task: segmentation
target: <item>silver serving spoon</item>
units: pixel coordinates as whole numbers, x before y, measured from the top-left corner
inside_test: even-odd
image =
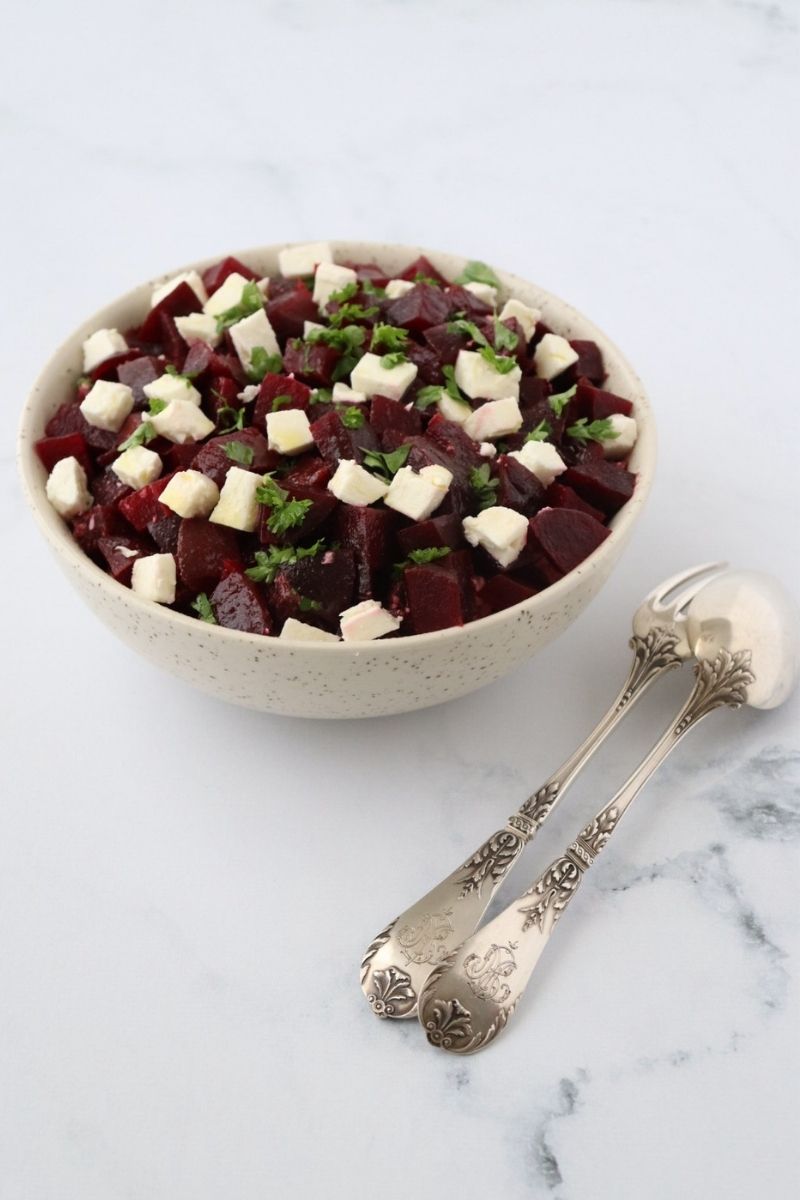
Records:
[[[691,657],[684,619],[691,599],[727,564],[712,563],[690,569],[661,583],[646,598],[633,617],[633,662],[624,687],[590,735],[566,762],[508,820],[505,826],[491,835],[467,861],[381,931],[368,947],[361,964],[361,987],[374,1013],[381,1018],[407,1018],[416,1015],[418,994],[434,967],[477,928],[492,898],[524,849],[602,742],[657,678]]]
[[[432,1045],[457,1054],[473,1053],[493,1041],[504,1028],[515,1009],[559,917],[576,892],[582,878],[645,783],[688,730],[719,706],[773,708],[787,699],[796,684],[800,667],[799,615],[784,589],[773,578],[756,572],[734,571],[721,575],[703,588],[689,606],[686,631],[697,660],[695,688],[669,727],[622,788],[536,881],[532,888],[461,945],[434,969],[419,999],[419,1019]]]

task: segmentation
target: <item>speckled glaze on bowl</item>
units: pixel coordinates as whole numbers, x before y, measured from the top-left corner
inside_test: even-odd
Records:
[[[52,356],[37,380],[22,412],[17,455],[25,492],[39,526],[68,579],[101,620],[128,645],[165,670],[226,701],[268,712],[316,718],[353,718],[406,712],[461,696],[495,680],[556,638],[599,592],[626,545],[651,486],[655,455],[655,432],[651,412],[640,381],[619,351],[592,323],[559,298],[511,274],[498,270],[504,296],[510,294],[540,309],[547,324],[564,336],[596,340],[602,350],[608,372],[608,388],[632,400],[640,434],[630,464],[639,477],[634,496],[611,523],[611,536],[573,572],[539,594],[510,609],[462,627],[393,640],[358,644],[319,644],[261,637],[220,628],[145,601],[102,571],[83,553],[45,497],[45,472],[32,447],[49,418],[70,394],[82,367],[82,341],[100,327],[131,328],[142,321],[155,280],[135,288],[85,321]],[[450,279],[462,272],[467,259],[414,246],[343,241],[332,242],[337,260],[375,261],[396,274],[422,252]],[[279,244],[244,250],[235,254],[263,275],[276,273]],[[188,265],[202,271],[222,256]]]

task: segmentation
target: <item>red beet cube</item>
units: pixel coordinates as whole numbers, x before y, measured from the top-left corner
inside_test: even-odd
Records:
[[[82,433],[70,433],[61,436],[40,438],[35,444],[35,449],[46,470],[50,473],[57,462],[67,457],[75,457],[90,475],[92,469],[90,456],[87,444]]]
[[[427,328],[424,332],[424,339],[436,355],[441,366],[448,365],[455,365],[459,351],[465,347],[468,339],[463,333],[450,331],[446,323]]]
[[[447,546],[455,550],[464,545],[462,520],[453,513],[434,517],[408,526],[397,531],[397,540],[402,554],[406,556],[413,550]]]
[[[419,277],[436,280],[440,285],[446,285],[447,281],[443,275],[433,265],[426,256],[420,255],[397,277],[404,280],[412,281]]]
[[[561,482],[573,487],[578,494],[591,505],[610,515],[615,514],[632,495],[635,486],[636,476],[621,466],[598,459],[583,462],[568,469],[561,477]]]
[[[242,571],[232,570],[215,587],[210,597],[211,604],[218,623],[224,627],[254,634],[269,635],[273,632],[273,624],[262,589],[251,580]]]
[[[561,574],[566,574],[577,566],[609,536],[610,531],[588,514],[574,510],[551,508],[543,510],[529,521],[529,543],[542,552]]]
[[[487,605],[491,612],[499,612],[520,603],[536,594],[536,589],[503,573],[499,573],[487,582],[481,592],[481,599]]]
[[[182,282],[150,310],[138,331],[137,338],[144,343],[155,343],[161,341],[164,335],[164,324],[161,319],[162,316],[182,316],[201,311],[202,305],[194,290],[186,283]],[[179,354],[183,354],[184,344],[180,338]]]
[[[195,443],[176,444],[168,443],[164,450],[158,449],[167,470],[173,472],[185,470],[192,466],[201,446]],[[157,449],[157,443],[150,443],[149,448]]]
[[[177,514],[170,512],[168,516],[158,518],[148,523],[147,531],[161,553],[176,554],[179,530],[183,519]]]
[[[451,312],[464,312],[467,318],[474,321],[491,315],[493,310],[489,304],[482,300],[472,292],[460,285],[454,284],[446,289],[445,294],[449,299]]]
[[[269,527],[269,522],[272,515],[272,509],[262,505],[261,512],[259,537],[263,544],[294,544],[311,536],[327,520],[338,505],[338,501],[329,491],[297,485],[283,487],[293,499],[310,502],[310,506],[299,524],[290,528],[279,534],[275,534]],[[280,486],[287,484],[285,479]]]
[[[99,539],[127,531],[116,505],[96,505],[76,518],[72,525],[73,537],[87,554],[92,555],[97,552]]]
[[[384,396],[377,395],[372,397],[370,404],[370,425],[377,434],[381,434],[389,428],[410,435],[421,434],[422,426],[422,418],[421,413],[414,409],[408,411],[402,403]]]
[[[556,481],[550,485],[545,493],[544,500],[546,505],[555,508],[568,508],[580,511],[585,513],[602,523],[606,520],[605,514],[582,499],[571,487]]]
[[[410,362],[417,366],[418,372],[412,387],[412,391],[408,393],[407,400],[422,387],[428,385],[440,385],[444,382],[439,355],[431,348],[410,341],[406,347],[406,353]]]
[[[192,467],[210,478],[221,488],[231,467],[235,466],[261,474],[274,469],[281,461],[279,456],[269,450],[266,438],[254,428],[246,428],[217,436],[202,445],[192,461]],[[235,442],[252,451],[253,457],[250,463],[240,461],[230,456],[225,448]]]
[[[227,376],[242,384],[245,380],[245,375],[238,358],[232,355],[221,354],[210,347],[207,343],[197,342],[190,346],[183,362],[183,371],[197,382],[213,376]]]
[[[152,382],[163,374],[163,365],[154,355],[140,355],[118,366],[117,377],[120,382],[132,389],[135,409],[147,408],[148,402],[143,390],[144,386]]]
[[[292,491],[295,487],[304,487],[324,490],[333,473],[331,466],[316,454],[310,454],[299,459],[283,479],[281,485]]]
[[[367,599],[376,595],[379,574],[391,565],[392,549],[398,514],[387,508],[378,508],[342,506],[337,515],[337,535],[343,547],[352,551],[355,557],[358,600]]]
[[[259,278],[258,274],[233,256],[227,256],[221,261],[206,269],[202,275],[203,284],[210,295],[217,290],[231,274],[237,273],[249,280],[255,280]]]
[[[578,355],[578,361],[573,365],[572,369],[575,378],[584,377],[599,386],[604,381],[606,374],[601,350],[593,340],[570,340],[570,344]]]
[[[360,463],[364,456],[363,450],[377,450],[380,444],[369,422],[357,429],[351,429],[344,426],[338,412],[332,411],[312,422],[311,429],[318,450],[327,463],[335,470],[341,459],[352,459]]]
[[[340,357],[340,351],[321,342],[307,343],[299,339],[291,339],[287,344],[284,354],[283,363],[286,374],[293,374],[312,386],[328,387],[332,385],[334,372]]]
[[[497,492],[497,504],[514,509],[530,517],[542,507],[545,489],[537,477],[517,460],[507,455],[500,455],[495,461],[494,472],[499,481]]]
[[[129,495],[119,502],[119,511],[130,524],[139,532],[144,531],[150,523],[172,515],[169,509],[160,503],[158,498],[173,476],[171,474],[162,477]]]
[[[450,300],[440,288],[424,284],[418,284],[410,291],[391,302],[386,309],[387,318],[390,323],[420,333],[432,326],[440,325],[447,320],[451,310]]]
[[[279,573],[298,595],[321,606],[315,612],[315,618],[330,628],[338,627],[340,613],[353,604],[356,584],[356,570],[352,551],[343,548],[319,553],[315,556],[302,559],[290,566],[285,567]]]
[[[49,437],[61,437],[71,434],[82,432],[85,421],[80,410],[78,401],[73,399],[63,403],[48,421],[45,427],[45,434]]]
[[[133,564],[139,556],[153,554],[153,545],[144,539],[118,534],[118,535],[98,538],[97,547],[107,565],[109,573],[119,582],[129,586],[131,579]],[[126,550],[134,553],[124,554]]]
[[[464,624],[465,615],[462,603],[461,587],[457,575],[433,564],[408,567],[403,571],[408,610],[408,624],[413,634],[427,633],[453,626]]]
[[[446,419],[438,412],[430,421],[426,430],[426,437],[440,447],[451,460],[450,469],[465,476],[474,467],[482,465],[486,460],[482,458],[477,444],[467,435],[459,424]]]
[[[227,569],[228,574],[240,568],[239,538],[235,530],[198,518],[187,518],[180,522],[175,553],[178,576],[192,593],[207,592],[216,586]]]
[[[109,469],[94,478],[91,484],[91,490],[96,504],[103,505],[115,505],[127,495],[131,493],[132,489],[123,483],[115,473]]]
[[[630,416],[634,408],[631,402],[612,393],[593,386],[582,379],[577,386],[575,400],[581,416],[585,416],[590,421],[607,418],[616,413]]]
[[[302,337],[305,320],[318,322],[318,309],[307,286],[302,280],[295,280],[291,288],[266,302],[266,314],[278,337],[282,339]]]
[[[349,261],[341,264],[355,271],[359,281],[369,281],[376,287],[381,288],[385,286],[390,277],[385,270],[375,263],[357,263]]]
[[[311,390],[308,386],[297,379],[277,374],[267,374],[262,381],[253,413],[252,422],[260,431],[266,428],[266,416],[273,411],[286,408],[308,410]],[[289,397],[288,402],[282,401],[276,408],[272,408],[277,397]]]

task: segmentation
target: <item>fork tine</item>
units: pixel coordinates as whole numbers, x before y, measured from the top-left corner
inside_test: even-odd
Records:
[[[682,591],[669,602],[674,612],[676,617],[684,615],[685,611],[698,593],[712,580],[722,573],[727,568],[728,564],[721,564],[720,569],[701,576],[692,581],[687,588]]]
[[[712,572],[718,572],[729,565],[724,561],[717,561],[696,566],[688,569],[658,584],[648,595],[645,601],[656,605],[663,604],[672,593],[682,585],[690,582],[699,581],[708,582],[705,578]],[[681,594],[681,598],[687,596],[691,600],[698,587],[693,587],[689,596],[689,589]]]

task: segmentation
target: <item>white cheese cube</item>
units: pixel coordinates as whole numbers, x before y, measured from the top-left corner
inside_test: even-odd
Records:
[[[303,329],[303,338],[307,340],[311,333],[317,330],[323,330],[328,327],[320,323],[307,320],[305,319]]]
[[[251,384],[245,386],[243,390],[237,394],[237,398],[245,404],[250,403],[257,398],[260,392],[260,384]]]
[[[204,312],[216,317],[241,303],[243,289],[250,281],[238,272],[233,272],[226,278],[222,284],[209,298],[204,305]]]
[[[361,358],[352,371],[350,380],[352,389],[362,392],[368,397],[380,395],[399,401],[414,381],[418,370],[417,366],[410,362],[400,363],[393,367],[383,367],[382,356],[369,352]]]
[[[332,399],[334,403],[360,404],[366,402],[367,397],[364,392],[354,390],[346,384],[342,382],[338,382],[333,385],[332,394]]]
[[[611,460],[620,460],[626,458],[632,450],[637,439],[638,431],[636,419],[626,415],[617,413],[611,415],[608,419],[610,423],[612,432],[617,436],[601,439],[601,443],[605,458]]]
[[[155,307],[159,302],[165,298],[181,284],[186,283],[194,292],[201,304],[205,304],[208,298],[207,292],[201,277],[197,271],[191,270],[177,275],[155,288],[151,297],[151,308]]]
[[[340,625],[343,641],[361,641],[374,640],[398,629],[401,622],[374,600],[366,600],[343,611],[340,615]]]
[[[452,481],[452,474],[446,468],[435,466],[424,468],[419,473],[408,467],[402,467],[395,474],[385,498],[386,505],[415,521],[425,520],[436,510],[446,496]]]
[[[352,460],[345,459],[340,461],[334,474],[327,486],[334,496],[344,503],[356,506],[367,506],[383,498],[389,490],[389,485]]]
[[[216,318],[207,313],[194,313],[184,316],[178,316],[174,318],[175,324],[181,337],[190,345],[198,342],[202,342],[215,349],[220,343],[222,335],[217,332]]]
[[[469,404],[456,400],[443,389],[440,398],[437,402],[437,407],[438,411],[445,419],[460,425],[464,425],[472,414],[472,410]]]
[[[135,445],[124,451],[111,465],[111,469],[125,485],[137,490],[152,482],[161,475],[163,465],[160,456],[155,452],[142,445]]]
[[[131,586],[133,591],[146,599],[157,603],[168,604],[174,603],[176,595],[176,564],[173,554],[165,553],[137,558],[133,565]]]
[[[311,448],[314,444],[314,439],[307,414],[302,409],[286,409],[268,413],[266,417],[266,426],[269,449],[285,455],[295,455]]]
[[[533,337],[536,326],[541,319],[542,314],[540,310],[529,306],[516,299],[508,299],[504,305],[499,315],[500,320],[505,320],[509,318],[514,318],[522,329],[527,343]]]
[[[275,333],[264,310],[260,309],[254,313],[232,325],[229,332],[235,349],[241,363],[247,371],[251,365],[252,353],[255,348],[262,348],[270,355],[280,355],[280,348]]]
[[[462,522],[465,536],[470,545],[483,547],[503,567],[507,567],[517,559],[526,543],[528,531],[528,519],[518,511],[502,506],[495,506],[484,510],[474,517],[466,517]]]
[[[262,476],[234,466],[229,469],[219,497],[219,501],[209,517],[210,522],[227,526],[245,532],[253,532],[258,524],[259,514],[259,504],[256,498],[256,491],[263,481]]]
[[[494,458],[497,454],[497,448],[490,442],[481,442],[479,446],[479,452],[481,456],[490,459]]]
[[[174,443],[183,444],[204,439],[214,430],[215,425],[202,411],[197,405],[190,400],[177,399],[171,401],[163,411],[148,418],[156,432]]]
[[[413,281],[398,279],[392,279],[387,282],[385,289],[385,294],[388,299],[396,299],[406,294],[416,286]]]
[[[498,288],[492,285],[486,283],[475,281],[471,281],[464,285],[465,290],[470,292],[483,302],[493,308],[496,308],[498,297]]]
[[[549,381],[560,374],[570,366],[577,362],[579,356],[566,339],[557,334],[546,333],[534,351],[534,365],[537,376]]]
[[[324,309],[333,293],[339,291],[349,283],[357,282],[357,273],[350,268],[343,267],[331,262],[323,262],[317,267],[314,278],[313,299],[320,309]]]
[[[521,371],[518,365],[506,374],[501,373],[477,351],[459,350],[455,368],[455,380],[461,390],[472,399],[479,398],[497,400],[512,396],[518,399]]]
[[[83,342],[83,373],[88,373],[103,362],[110,358],[127,351],[129,347],[123,335],[115,329],[101,329],[92,334]]]
[[[332,642],[337,643],[341,640],[337,634],[331,633],[296,619],[289,616],[286,620],[278,638],[315,642]]]
[[[80,405],[81,412],[88,423],[95,427],[106,431],[117,432],[128,417],[133,408],[134,401],[132,389],[122,383],[98,380],[93,385]]]
[[[187,401],[199,407],[201,400],[201,394],[185,376],[165,373],[155,380],[143,386],[144,395],[150,400],[157,399],[168,403],[174,400]]]
[[[472,412],[464,425],[465,432],[477,442],[487,441],[518,432],[522,425],[523,420],[518,401],[516,397],[509,396],[502,399],[487,402]]]
[[[174,474],[159,497],[159,501],[183,518],[208,517],[219,501],[220,491],[216,484],[209,478],[200,472],[190,468]]]
[[[333,262],[333,252],[328,242],[317,242],[287,247],[278,253],[278,262],[280,273],[285,277],[296,277],[313,275],[317,264]]]
[[[46,483],[46,496],[53,507],[64,519],[71,519],[90,508],[92,504],[92,496],[88,489],[87,476],[83,467],[74,456],[69,456],[58,461],[51,471]]]
[[[527,441],[520,450],[511,452],[509,456],[515,459],[530,471],[546,487],[550,486],[557,476],[564,472],[567,468],[555,446],[545,441]]]

